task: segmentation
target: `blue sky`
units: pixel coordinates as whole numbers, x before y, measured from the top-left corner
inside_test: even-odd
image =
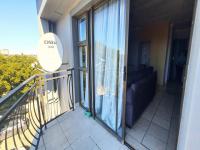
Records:
[[[9,49],[9,50],[14,52],[15,53],[21,53],[21,52],[30,54],[31,53],[35,54],[36,52],[37,47],[39,39],[39,34],[37,20],[36,0],[2,0],[0,6],[0,11],[1,9],[0,16],[0,49]]]

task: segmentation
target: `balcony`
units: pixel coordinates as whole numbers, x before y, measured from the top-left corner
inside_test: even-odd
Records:
[[[82,108],[78,107],[76,107],[75,111],[66,112],[66,113],[52,121],[51,123],[47,124],[47,129],[45,130],[44,131],[42,136],[40,140],[38,149],[41,150],[47,149],[48,150],[56,150],[54,149],[63,150],[61,149],[70,150],[123,150],[128,150],[126,146],[121,144],[117,139],[106,130],[97,122],[92,118],[87,118],[89,117],[84,116],[84,112]]]
[[[21,150],[25,149],[54,150],[56,149],[61,150],[74,150],[78,149],[87,150],[108,150],[123,150],[128,148],[122,144],[96,121],[95,120],[84,115],[84,110],[77,105],[75,105],[73,86],[73,69],[69,69],[66,71],[61,71],[33,76],[14,89],[4,97],[0,99],[0,116],[1,114],[0,122],[0,150]],[[65,83],[67,84],[60,84]]]

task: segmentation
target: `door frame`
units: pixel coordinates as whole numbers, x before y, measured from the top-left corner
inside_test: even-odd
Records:
[[[122,137],[121,137],[112,129],[107,125],[99,118],[96,116],[95,109],[95,81],[94,57],[94,11],[100,7],[104,4],[108,2],[110,0],[106,0],[102,1],[93,7],[91,8],[90,15],[91,20],[90,24],[91,24],[90,28],[91,34],[90,32],[91,38],[91,56],[92,64],[91,68],[92,86],[92,97],[93,111],[93,115],[94,119],[101,123],[105,129],[106,129],[120,141],[124,144],[125,142],[125,127],[126,129],[125,122],[126,103],[126,91],[127,77],[127,73],[128,55],[128,48],[129,30],[129,24],[130,6],[130,0],[126,0],[126,17],[125,22],[126,20],[125,33],[125,46],[124,65],[124,72],[123,87],[123,95],[122,99],[123,103],[122,107]]]
[[[122,143],[125,144],[126,144],[125,140],[126,134],[126,121],[125,123],[126,115],[126,101],[127,85],[127,81],[128,65],[128,50],[129,46],[128,48],[129,42],[129,26],[130,10],[130,0],[127,0],[126,11],[126,24],[125,29],[126,27],[125,36],[125,42],[126,40],[125,47],[125,51],[124,66],[125,64],[124,69],[124,82],[123,89],[124,87],[123,94],[123,107],[122,112],[123,110],[122,115]]]
[[[76,26],[75,24],[76,29],[75,30],[77,35],[75,44],[76,48],[75,51],[77,51],[76,56],[76,61],[75,59],[77,65],[76,70],[77,68],[77,74],[76,78],[78,82],[76,85],[77,85],[77,89],[79,94],[78,95],[78,101],[80,106],[85,110],[91,112],[92,110],[91,101],[90,82],[90,62],[91,62],[90,58],[90,54],[91,50],[90,51],[89,36],[89,20],[88,13],[86,12],[81,15],[76,17],[74,17],[74,22],[76,22]],[[88,82],[85,83],[88,85],[88,98],[89,108],[86,108],[81,102],[81,94],[80,77],[80,73],[81,69],[83,71],[85,70],[81,67],[80,66],[80,55],[79,48],[85,46],[87,47],[86,52],[87,50],[87,65],[85,71],[87,72],[88,76]],[[79,21],[84,18],[86,22],[86,40],[81,42],[79,42]]]
[[[114,136],[119,140],[121,141],[120,137],[118,136],[116,132],[112,129],[97,116],[95,110],[95,66],[94,61],[95,63],[94,53],[95,55],[94,48],[94,14],[95,10],[96,10],[103,5],[108,2],[109,2],[109,0],[105,0],[103,1],[102,1],[98,3],[92,7],[91,8],[89,11],[90,19],[90,30],[88,31],[90,31],[89,35],[90,33],[90,38],[91,54],[91,64],[90,62],[91,66],[90,65],[91,69],[91,88],[92,94],[91,92],[92,98],[92,112],[93,118],[105,128],[108,132]]]
[[[128,49],[129,29],[129,25],[130,5],[130,0],[126,0],[126,15],[125,22],[126,20],[125,31],[125,44],[124,65],[124,69],[123,90],[122,103],[123,101],[122,108],[122,137],[120,137],[117,133],[117,132],[112,129],[107,125],[99,118],[96,116],[95,109],[95,78],[94,53],[94,11],[100,7],[104,4],[110,1],[111,0],[101,0],[89,8],[81,14],[77,15],[79,16],[74,16],[72,20],[73,30],[76,34],[73,39],[74,41],[74,48],[76,52],[75,51],[74,59],[76,66],[77,73],[79,64],[77,66],[77,62],[79,63],[79,55],[77,55],[78,48],[77,44],[78,38],[78,19],[85,15],[87,16],[87,28],[86,32],[87,40],[86,40],[88,48],[88,55],[89,53],[88,62],[88,71],[89,81],[88,85],[90,110],[88,111],[92,112],[93,119],[94,119],[98,122],[109,132],[113,135],[120,141],[124,144],[125,142],[125,129],[126,127],[125,122],[126,102],[126,94],[127,74],[128,54]],[[80,81],[78,73],[77,74],[76,76],[77,82],[77,87],[79,90],[77,93],[79,100],[79,105],[85,109],[81,104],[80,101]]]
[[[179,122],[178,135],[176,144],[177,148],[182,147],[178,145],[183,141],[179,138],[181,133],[182,134],[183,134],[181,130],[184,130],[184,127],[181,127],[181,123],[183,118],[183,106],[186,87],[186,81],[188,77],[188,70],[190,58],[192,47],[192,43],[194,31],[194,25],[197,13],[197,8],[198,0],[193,0],[195,1],[194,3],[192,21],[190,34],[189,39],[189,45],[188,49],[187,58],[185,74],[184,78],[182,92],[180,100],[181,99],[180,117]],[[171,42],[173,41],[168,41],[168,43],[166,59],[164,72],[165,72],[164,75],[163,81],[164,83],[167,82],[168,76],[167,71],[168,73],[169,66],[166,66],[166,63],[169,63],[168,57],[170,57],[171,51]],[[170,24],[170,28],[168,40],[172,40],[173,26],[173,24]],[[123,142],[131,149],[134,149],[130,144],[126,142],[125,137],[126,137],[126,133],[125,132],[123,138]],[[124,102],[124,107],[126,107],[126,93],[123,94],[125,95]],[[124,131],[126,130],[125,119],[123,124],[124,126]],[[126,44],[127,48],[126,52],[128,56],[128,44]],[[127,11],[129,11],[129,15],[130,13],[130,6]],[[129,2],[129,7],[130,5],[130,0],[128,0]],[[129,30],[129,26],[127,26],[127,29]],[[126,111],[126,108],[122,109],[125,111]],[[128,33],[129,31],[126,32],[128,37]],[[125,118],[125,112],[124,114],[124,120]],[[128,38],[125,40],[128,41]],[[127,59],[128,61],[128,58]],[[127,73],[126,74],[127,76]]]

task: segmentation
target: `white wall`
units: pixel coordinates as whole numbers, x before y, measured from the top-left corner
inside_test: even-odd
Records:
[[[63,64],[64,63],[69,63],[70,67],[73,67],[74,63],[73,48],[73,34],[75,33],[72,33],[72,19],[73,15],[79,11],[93,1],[91,0],[74,0],[73,4],[71,4],[71,5],[65,13],[63,17],[56,23],[56,33],[60,39],[62,43],[64,50]],[[94,1],[96,0],[92,0]]]
[[[61,66],[61,69],[73,68],[77,65],[74,64],[74,58],[75,52],[73,52],[77,49],[74,49],[74,44],[73,37],[75,33],[72,32],[74,31],[73,29],[77,27],[72,27],[72,24],[73,16],[78,13],[81,9],[87,6],[91,1],[95,1],[93,0],[74,0],[74,3],[70,5],[72,6],[69,8],[68,9],[60,20],[56,22],[56,33],[60,39],[62,43],[64,51],[63,59],[63,63],[64,63],[69,65],[65,65]],[[75,98],[76,102],[78,101],[79,97],[78,88],[78,80],[74,81],[74,85],[75,83],[74,89],[75,93]],[[78,77],[77,73],[76,68],[74,74],[75,78],[79,78]],[[63,89],[65,88],[60,88]],[[64,86],[63,84],[62,86]]]
[[[71,67],[72,65],[73,67],[73,43],[72,26],[72,18],[69,13],[68,15],[67,13],[67,15],[63,17],[63,19],[58,22],[57,23],[56,28],[56,32],[62,43],[64,51],[63,59],[63,63],[69,63]]]
[[[43,0],[36,0],[36,4],[37,12],[38,14],[42,1]]]
[[[39,17],[38,18],[38,24],[40,36],[41,36],[45,33],[49,32],[49,28],[48,21]]]
[[[193,35],[192,40],[191,51],[189,60],[188,71],[185,90],[183,105],[181,121],[180,128],[178,144],[178,150],[199,150],[200,148],[200,0],[197,0],[197,9],[194,25]]]

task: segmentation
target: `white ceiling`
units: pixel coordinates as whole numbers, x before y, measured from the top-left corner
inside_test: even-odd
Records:
[[[192,17],[193,11],[194,0],[130,0],[131,2],[131,17],[129,17],[134,19],[135,26],[140,26],[150,22],[152,22],[160,20],[166,20],[179,22],[180,21],[191,21]],[[41,12],[40,16],[44,18],[52,21],[56,21],[60,19],[67,10],[72,7],[75,2],[79,2],[84,0],[46,0],[45,3],[44,7]]]
[[[44,8],[43,8],[40,16],[43,18],[53,21],[56,21],[63,16],[64,13],[72,6],[73,6],[74,0],[46,0],[46,4],[44,6]]]
[[[131,0],[131,16],[134,16],[129,18],[134,18],[135,26],[138,26],[143,25],[147,23],[161,20],[176,21],[174,22],[185,21],[191,21],[193,13],[193,10],[194,0]]]

